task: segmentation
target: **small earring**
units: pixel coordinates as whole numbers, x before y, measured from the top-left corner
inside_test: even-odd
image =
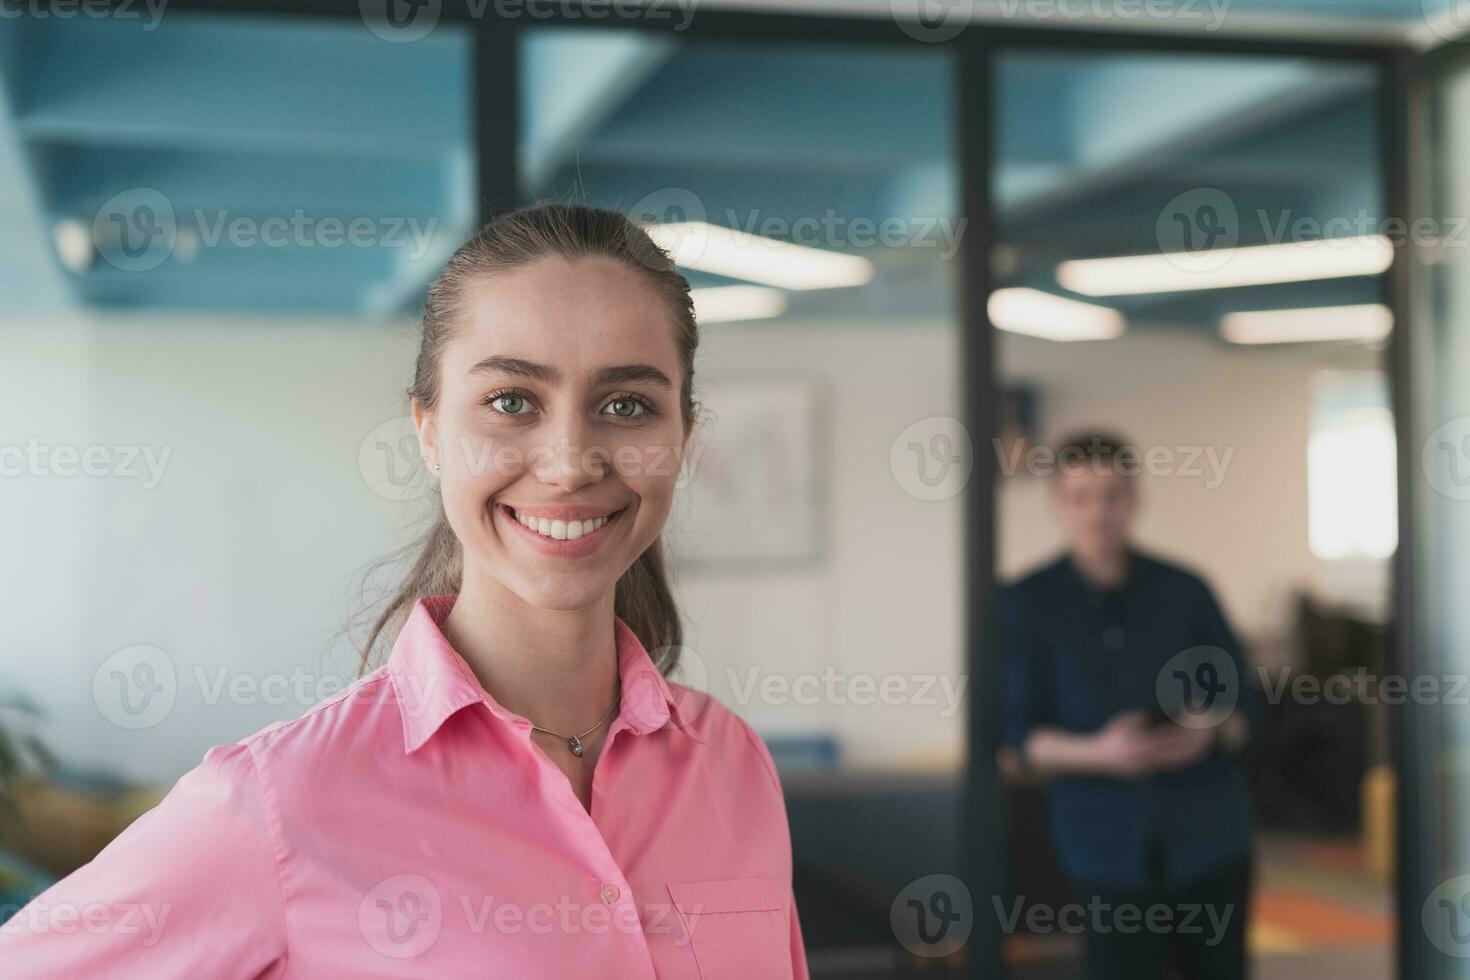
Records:
[[[440,470],[440,463],[436,462],[434,465],[434,469],[437,474]]]

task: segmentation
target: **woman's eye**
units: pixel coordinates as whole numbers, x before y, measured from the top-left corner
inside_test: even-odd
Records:
[[[495,396],[490,399],[489,403],[499,411],[504,414],[512,415],[523,414],[522,410],[528,407],[528,401],[521,395],[507,393]]]
[[[645,407],[635,399],[625,397],[615,399],[609,403],[606,410],[619,417],[628,418],[638,417],[644,413]]]

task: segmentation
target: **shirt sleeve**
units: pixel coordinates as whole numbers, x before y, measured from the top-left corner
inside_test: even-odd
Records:
[[[1206,644],[1224,649],[1235,666],[1238,682],[1238,690],[1235,708],[1247,723],[1247,746],[1258,737],[1263,719],[1264,706],[1261,692],[1253,671],[1244,654],[1244,648],[1225,616],[1217,600],[1209,586],[1200,581],[1200,615]]]
[[[779,831],[782,864],[785,870],[785,880],[788,885],[794,885],[793,873],[794,869],[789,819],[778,771],[768,748],[753,727],[738,716],[732,715],[739,727],[743,729],[773,787],[772,791],[783,819]],[[789,916],[790,928],[790,947],[793,980],[809,980],[809,969],[793,889]]]
[[[1049,684],[1037,637],[1038,623],[1033,604],[1019,586],[1012,585],[998,589],[995,607],[997,622],[996,632],[1002,663],[1002,742],[1018,751],[1023,750],[1026,739],[1035,727],[1053,722],[1049,708]]]
[[[106,977],[110,980],[164,980],[168,978],[278,978],[284,973],[287,957],[281,884],[264,789],[249,745],[236,744],[211,747],[198,766],[184,775],[157,806],[143,814],[88,863],[50,887],[0,926],[0,959],[5,977],[26,980],[72,977]]]

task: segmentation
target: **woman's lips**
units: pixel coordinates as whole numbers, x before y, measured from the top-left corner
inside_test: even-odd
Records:
[[[610,534],[610,529],[617,525],[626,511],[626,507],[610,513],[606,517],[577,520],[552,519],[544,517],[526,517],[537,522],[538,529],[534,530],[523,523],[515,510],[507,505],[497,503],[494,508],[512,529],[537,550],[548,555],[564,557],[580,557],[593,553]],[[542,533],[541,528],[545,528],[548,533]]]

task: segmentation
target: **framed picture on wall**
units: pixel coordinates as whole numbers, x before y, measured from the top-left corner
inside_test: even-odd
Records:
[[[823,548],[822,478],[825,473],[827,437],[822,382],[805,374],[712,378],[704,382],[698,395],[704,410],[689,447],[665,538],[674,561],[680,565],[727,568],[808,563],[821,559]]]

